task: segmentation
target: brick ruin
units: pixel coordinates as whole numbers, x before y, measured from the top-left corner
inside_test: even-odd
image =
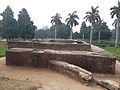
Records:
[[[103,50],[96,49],[93,50],[91,49],[95,47],[90,47],[92,46],[88,44],[80,41],[68,40],[40,40],[42,41],[26,42],[8,42],[8,48],[9,48],[6,52],[6,65],[15,65],[22,66],[31,65],[34,67],[44,67],[48,66],[49,61],[55,60],[58,61],[64,61],[68,63],[73,64],[80,67],[85,69],[94,73],[100,73],[111,74],[115,74],[115,72],[116,58],[109,53]]]

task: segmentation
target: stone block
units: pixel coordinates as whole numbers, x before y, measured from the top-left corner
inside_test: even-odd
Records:
[[[56,70],[60,72],[69,76],[69,77],[76,78],[78,80],[83,81],[83,80],[87,82],[92,82],[93,81],[93,77],[92,73],[84,69],[79,67],[72,64],[66,63],[68,62],[60,61],[51,60],[51,62],[50,60],[48,66],[49,64],[49,68]]]
[[[101,85],[103,87],[107,88],[109,90],[120,90],[120,84],[110,80],[102,80],[96,79],[95,82],[96,83],[99,85]]]

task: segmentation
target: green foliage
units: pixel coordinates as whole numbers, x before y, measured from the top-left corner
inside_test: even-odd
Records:
[[[117,18],[120,18],[120,2],[118,2],[118,6],[115,6],[111,8],[110,7],[111,13],[110,12],[111,18],[114,18],[115,15]]]
[[[57,27],[57,38],[66,39],[68,39],[70,35],[70,28],[63,23],[62,25],[61,23],[61,25]],[[49,29],[51,30],[52,32],[55,27],[54,26]]]
[[[5,55],[5,53],[7,49],[7,43],[5,42],[0,42],[0,57],[6,56]]]
[[[71,28],[70,39],[72,39],[72,34],[73,32],[72,27],[75,26],[79,25],[78,21],[76,20],[80,18],[78,17],[77,13],[76,15],[77,11],[75,11],[71,14],[70,12],[68,15],[69,17],[64,21],[67,22],[67,26],[69,26]]]
[[[99,11],[97,10],[98,6],[94,8],[92,5],[91,10],[91,11],[86,12],[86,16],[83,18],[86,19],[86,23],[88,20],[91,24],[90,37],[90,45],[92,43],[92,39],[93,35],[92,36],[93,32],[93,28],[95,28],[95,23],[96,23],[100,20]]]
[[[90,35],[91,26],[86,26],[86,24],[87,23],[83,22],[80,29],[80,38],[82,38],[83,40],[83,33],[84,35],[84,39],[85,39],[89,39]]]
[[[100,41],[93,41],[93,44],[100,47],[114,47],[115,41],[113,40],[102,40]],[[120,42],[118,42],[118,47],[120,47]]]
[[[62,24],[61,19],[63,18],[59,15],[61,14],[56,13],[56,15],[51,17],[52,20],[51,21],[52,25],[54,25],[58,26]]]
[[[91,10],[91,11],[86,12],[86,16],[83,18],[87,20],[85,21],[90,21],[88,22],[92,23],[93,27],[94,25],[94,23],[99,21],[100,17],[99,15],[99,11],[96,9],[100,8],[98,6],[94,8],[92,5]]]
[[[57,37],[57,31],[58,27],[62,24],[61,19],[63,18],[59,15],[61,14],[56,13],[56,15],[51,17],[52,21],[51,19],[52,26],[53,24],[55,26],[54,30],[55,30],[54,34],[55,36],[55,40]]]
[[[55,38],[54,32],[55,34],[55,28],[56,26],[54,25],[50,27],[50,30],[49,28],[45,28],[37,30],[36,31],[36,36],[34,37],[39,38]],[[57,26],[57,34],[57,38],[65,39],[69,38],[70,32],[70,28],[63,23],[64,24],[62,24],[59,26]]]
[[[74,32],[73,35],[73,39],[79,39],[80,37],[80,33],[76,32]]]
[[[110,39],[111,35],[111,32],[109,28],[108,27],[106,22],[102,22],[99,28],[96,26],[94,27],[93,32],[93,39],[96,40],[99,38],[98,36],[100,30],[100,40],[103,40]],[[98,31],[98,29],[99,29],[99,30]]]
[[[111,35],[111,32],[106,23],[107,22],[102,22],[101,26],[99,27],[100,31],[100,38],[101,40],[105,40],[110,39]],[[82,38],[84,32],[84,39],[89,39],[90,35],[90,32],[91,28],[89,25],[88,27],[84,24],[82,24],[80,30],[80,38]],[[93,29],[93,40],[97,40],[98,38],[99,31],[97,27],[95,26]]]
[[[22,11],[19,12],[18,19],[18,25],[19,33],[19,37],[20,37],[24,40],[29,39],[33,39],[35,35],[35,31],[36,27],[33,22],[34,21],[31,21],[28,13],[26,9],[24,8],[23,7]]]
[[[40,39],[47,38],[52,38],[52,34],[54,38],[54,33],[51,34],[50,29],[48,28],[41,28],[43,29],[36,30],[35,33],[35,37],[38,38],[42,38]]]
[[[116,33],[116,29],[114,29],[111,31],[112,37],[110,38],[115,39]],[[118,39],[120,42],[120,29],[119,32],[119,34],[118,37],[119,35]]]
[[[111,8],[110,7],[111,13],[110,12],[111,18],[115,18],[113,17],[116,16],[116,18],[113,23],[113,25],[115,25],[116,30],[116,34],[115,47],[118,47],[118,39],[119,35],[118,37],[119,33],[120,23],[120,2],[118,0],[118,6],[115,6]]]
[[[0,38],[2,35],[2,21],[0,19]]]
[[[67,22],[67,27],[68,25],[71,29],[73,26],[79,25],[79,22],[78,24],[77,19],[78,19],[80,18],[76,15],[77,11],[75,11],[71,14],[70,12],[68,15],[69,17],[64,21]]]
[[[8,5],[6,9],[4,10],[6,11],[2,11],[4,12],[0,15],[3,17],[2,22],[2,37],[7,39],[7,41],[14,40],[12,39],[17,38],[18,34],[17,31],[18,33],[17,28],[17,22],[13,17],[14,15],[12,14],[14,14],[12,10]]]
[[[115,55],[118,61],[120,61],[120,48],[108,47],[106,47],[102,48],[108,51],[114,55]]]

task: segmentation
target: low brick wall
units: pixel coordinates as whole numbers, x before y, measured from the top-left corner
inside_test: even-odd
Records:
[[[46,50],[42,51],[36,51],[32,52],[32,54],[33,66],[36,67],[43,66],[43,67],[47,65],[49,60],[56,60],[60,61],[62,60],[71,64],[73,64],[92,72],[99,73],[115,74],[115,69],[116,59],[113,57],[107,57],[95,54],[96,53],[91,52],[79,51],[81,52],[74,51],[68,52],[70,51],[59,51],[49,50]]]
[[[30,55],[33,50],[34,49],[27,49],[23,48],[25,49],[20,48],[22,49],[14,48],[12,49],[10,49],[6,51],[6,65],[14,65],[21,66],[25,65],[25,66],[27,65],[31,65],[32,61],[31,57],[30,56]]]
[[[69,63],[72,64],[79,66],[80,66],[80,67],[92,72],[96,73],[100,73],[115,74],[115,69],[116,59],[114,57],[102,56],[99,54],[93,52],[83,51],[64,51],[48,50],[42,50],[36,51],[32,49],[20,48],[11,48],[13,49],[9,49],[6,53],[6,64],[9,65],[31,65],[31,64],[35,67],[45,67],[47,66],[49,61],[52,60],[54,60],[61,61],[61,60]]]
[[[65,43],[51,42],[8,42],[8,49],[13,48],[27,48],[42,49],[47,49],[62,50],[70,50],[85,51],[90,51],[91,46],[89,44],[85,44],[79,43],[81,44],[73,43]]]

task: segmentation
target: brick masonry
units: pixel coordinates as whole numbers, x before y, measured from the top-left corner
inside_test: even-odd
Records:
[[[6,65],[14,65],[21,66],[26,65],[24,66],[29,65],[31,65],[32,61],[31,57],[30,56],[30,55],[33,50],[34,49],[24,49],[26,48],[19,50],[21,49],[13,48],[15,49],[10,49],[6,51]]]
[[[27,48],[42,49],[47,49],[62,50],[70,50],[85,51],[90,51],[91,46],[89,44],[77,43],[67,43],[53,42],[48,42],[50,43],[46,42],[8,42],[8,46],[9,50],[11,48],[17,48],[15,47],[20,48]]]
[[[115,67],[116,59],[113,57],[107,57],[96,54],[92,52],[84,51],[61,51],[57,50],[59,51],[53,50],[40,50],[38,51],[20,48],[15,48],[17,49],[11,48],[13,49],[9,49],[6,53],[6,64],[9,65],[32,65],[34,67],[46,67],[48,65],[48,61],[51,60],[55,60],[69,62],[67,63],[73,64],[92,72],[96,73],[100,73],[115,74]]]

